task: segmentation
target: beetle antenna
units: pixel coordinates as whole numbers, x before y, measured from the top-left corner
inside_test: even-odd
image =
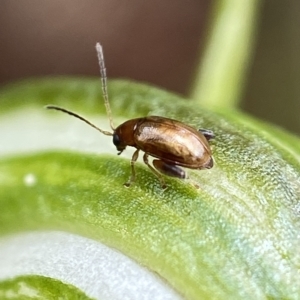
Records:
[[[104,59],[103,49],[100,43],[96,43],[96,48],[98,59],[100,70],[101,79],[102,89],[103,96],[106,109],[110,124],[111,129],[114,131],[115,131],[115,127],[114,127],[112,118],[112,114],[109,102],[107,88],[107,79],[106,70],[105,66]]]
[[[66,109],[57,106],[51,105],[47,105],[46,108],[49,109],[54,109],[60,111],[61,111],[77,118],[83,121],[92,127],[99,131],[103,134],[105,135],[112,136],[113,134],[113,133],[106,131],[103,130],[99,128],[95,125],[86,119],[79,115]]]

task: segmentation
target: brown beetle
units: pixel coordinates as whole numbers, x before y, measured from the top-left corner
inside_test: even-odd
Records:
[[[163,188],[165,188],[165,183],[161,173],[170,176],[180,178],[187,178],[186,173],[181,167],[193,169],[210,169],[213,165],[212,153],[208,141],[214,137],[213,131],[202,129],[197,130],[179,121],[158,116],[151,116],[133,119],[127,121],[115,128],[113,124],[111,111],[108,98],[107,87],[107,79],[102,46],[97,42],[96,47],[99,62],[102,86],[103,96],[105,103],[107,114],[110,122],[110,126],[113,132],[105,131],[97,127],[86,119],[75,113],[60,107],[49,105],[45,108],[58,110],[69,114],[85,122],[102,133],[113,137],[113,142],[120,154],[125,150],[126,146],[131,146],[136,148],[131,160],[131,176],[128,182],[123,185],[129,186],[134,182],[136,177],[134,165],[138,158],[139,151],[142,150],[144,154],[143,158],[144,162],[159,179]],[[148,155],[159,159],[153,159],[153,169],[148,160]]]

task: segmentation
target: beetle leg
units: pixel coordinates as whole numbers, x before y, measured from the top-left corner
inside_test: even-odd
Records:
[[[208,141],[211,139],[215,138],[215,136],[212,130],[202,129],[200,128],[198,131],[202,133],[207,140]]]
[[[144,162],[150,169],[158,178],[160,181],[162,188],[165,189],[166,187],[165,181],[164,180],[161,174],[152,167],[149,163],[148,159],[148,155],[146,152],[143,157]]]
[[[168,176],[184,179],[187,178],[187,175],[185,171],[180,167],[176,165],[170,164],[167,163],[161,160],[153,160],[153,164],[156,169],[162,173]]]
[[[214,163],[213,159],[211,157],[210,159],[206,164],[204,167],[205,169],[209,169],[213,167]]]
[[[134,182],[136,177],[134,165],[138,158],[139,153],[139,149],[137,149],[134,153],[131,160],[131,175],[129,180],[125,183],[124,182],[124,186],[128,187]]]

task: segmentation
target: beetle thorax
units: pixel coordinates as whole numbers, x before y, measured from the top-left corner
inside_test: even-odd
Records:
[[[114,144],[117,148],[117,150],[121,151],[125,149],[126,146],[131,146],[136,147],[135,136],[135,132],[138,125],[143,118],[138,118],[136,119],[132,119],[125,122],[119,125],[115,130],[113,136],[113,142]]]

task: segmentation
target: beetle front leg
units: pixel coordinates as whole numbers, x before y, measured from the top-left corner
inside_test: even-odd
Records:
[[[136,177],[134,165],[138,158],[139,153],[139,149],[137,149],[134,153],[131,160],[131,176],[128,182],[124,183],[124,186],[128,187],[134,182]]]
[[[153,164],[155,168],[163,174],[167,175],[168,176],[174,177],[182,179],[188,178],[188,177],[185,171],[177,165],[169,164],[161,160],[153,160]]]
[[[150,169],[158,178],[160,181],[162,188],[165,189],[166,187],[165,181],[164,180],[160,173],[155,170],[149,163],[148,159],[148,155],[146,152],[143,157],[144,162]]]

